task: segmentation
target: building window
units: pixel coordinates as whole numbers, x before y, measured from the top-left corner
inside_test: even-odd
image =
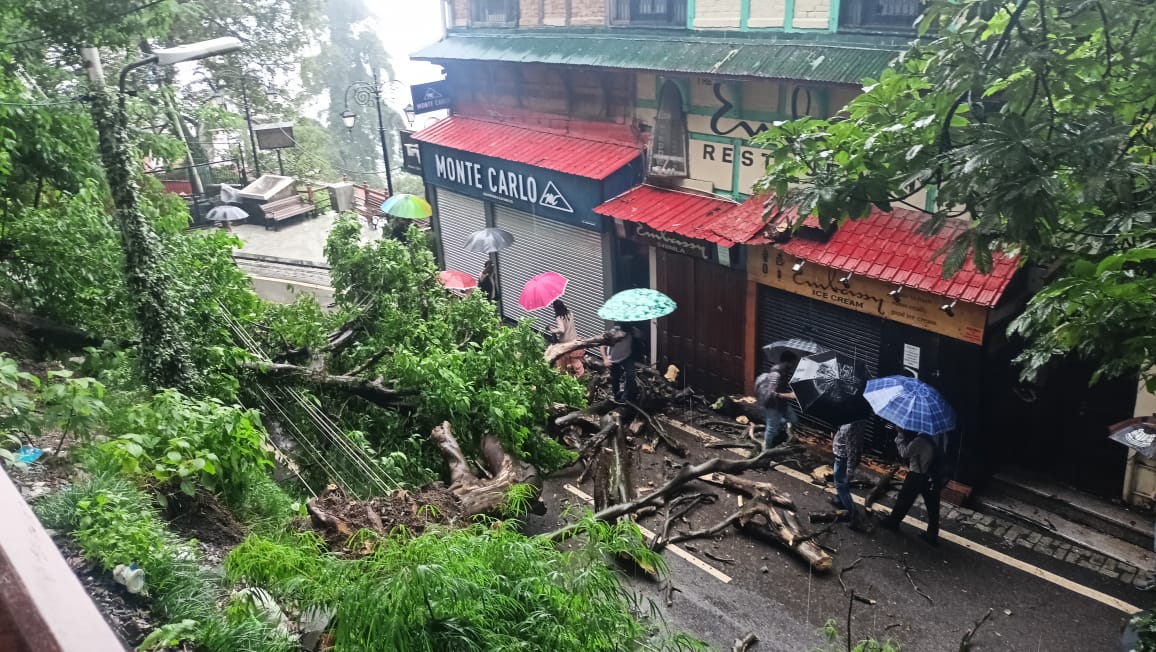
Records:
[[[666,81],[662,88],[650,148],[648,171],[649,176],[667,178],[684,178],[688,176],[688,137],[682,95],[677,85],[671,81]]]
[[[845,0],[841,7],[840,26],[844,27],[893,32],[914,32],[916,21],[922,13],[923,7],[919,0]]]
[[[472,24],[476,26],[516,26],[518,17],[518,0],[470,0]]]
[[[613,10],[612,23],[622,25],[667,26],[685,28],[687,19],[687,0],[613,0],[612,6]]]

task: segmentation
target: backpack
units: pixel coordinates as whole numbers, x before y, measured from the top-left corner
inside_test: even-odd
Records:
[[[770,407],[775,389],[772,385],[770,372],[765,372],[756,378],[755,385],[756,398],[760,406],[764,407]]]

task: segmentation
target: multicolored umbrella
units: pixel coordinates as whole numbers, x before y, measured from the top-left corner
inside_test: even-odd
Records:
[[[867,381],[864,397],[878,416],[905,430],[933,435],[944,433],[955,428],[956,418],[954,410],[934,388],[914,378],[905,376],[890,376]]]
[[[786,352],[790,351],[801,357],[812,355],[825,351],[827,349],[812,341],[795,338],[777,341],[763,346],[762,350],[767,360],[774,364],[779,364],[782,360],[782,355]]]
[[[465,290],[477,287],[477,280],[471,275],[467,273],[455,270],[445,270],[438,273],[439,280],[447,289],[456,290]]]
[[[677,310],[677,305],[673,299],[658,291],[650,289],[639,288],[628,290],[615,294],[598,309],[597,313],[600,318],[607,321],[630,322],[646,321],[667,315]]]
[[[384,214],[403,219],[422,219],[429,218],[432,214],[432,208],[426,200],[411,194],[399,193],[388,198],[383,202],[379,210]]]
[[[832,351],[825,351],[801,359],[790,381],[791,387],[804,412],[829,423],[839,425],[870,416],[872,412],[870,405],[862,398],[867,376],[866,364],[861,360],[848,359]]]
[[[548,306],[563,295],[568,282],[566,278],[555,272],[546,272],[532,277],[525,285],[519,298],[519,304],[525,311],[534,311]]]
[[[508,248],[514,243],[514,236],[507,231],[492,226],[473,233],[469,236],[464,248],[470,252],[486,254],[498,252]]]

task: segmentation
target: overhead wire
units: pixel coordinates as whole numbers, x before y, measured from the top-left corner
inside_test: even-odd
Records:
[[[365,451],[358,446],[322,411],[318,408],[299,390],[292,388],[282,388],[282,392],[295,402],[302,408],[318,430],[330,443],[338,447],[364,476],[369,481],[380,489],[387,492],[398,489],[401,485],[387,473],[374,470],[373,461]],[[268,362],[269,358],[252,336],[224,305],[219,303],[219,309],[233,332],[249,350]],[[288,421],[302,438],[308,440],[292,420]],[[278,411],[287,419],[289,418],[283,409],[277,404]],[[319,456],[319,452],[313,451]]]

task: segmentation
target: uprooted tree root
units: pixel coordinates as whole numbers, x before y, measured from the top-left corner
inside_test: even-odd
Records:
[[[363,501],[352,499],[334,485],[330,485],[320,496],[309,501],[306,507],[312,526],[322,534],[333,550],[342,550],[359,530],[368,530],[383,536],[389,535],[400,527],[413,536],[422,534],[430,525],[452,526],[463,520],[464,514],[458,501],[448,489],[439,485],[430,485],[416,492],[400,490],[390,495],[376,497]]]

